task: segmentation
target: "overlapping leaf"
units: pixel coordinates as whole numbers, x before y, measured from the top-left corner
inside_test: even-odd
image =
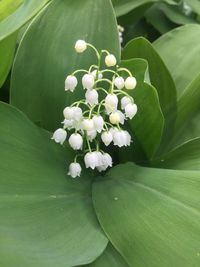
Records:
[[[117,29],[115,17],[109,0],[99,0],[95,1],[89,0],[84,1],[79,0],[75,1],[67,0],[66,1],[56,0],[51,3],[39,17],[35,20],[26,33],[17,53],[12,76],[11,97],[11,103],[23,110],[33,121],[40,123],[43,127],[53,130],[60,125],[62,118],[62,111],[65,106],[72,103],[78,97],[84,94],[83,90],[78,90],[72,94],[66,94],[64,91],[64,82],[66,75],[77,69],[86,68],[92,64],[97,63],[95,53],[89,49],[84,54],[78,55],[74,50],[74,45],[77,39],[83,39],[93,44],[99,49],[106,49],[113,53],[119,58],[119,45]]]
[[[200,37],[199,39],[200,31],[200,25],[186,25],[175,29],[159,38],[154,44],[154,46],[163,59],[169,70],[171,74],[174,79],[176,86],[179,98],[186,88],[198,75],[200,71],[200,61],[197,57],[200,52]]]
[[[131,163],[120,165],[111,170],[103,179],[97,179],[93,186],[93,199],[96,212],[102,227],[111,241],[124,257],[130,266],[145,267],[143,266],[168,267],[169,265],[186,267],[191,266],[199,267],[200,261],[199,251],[200,243],[200,227],[199,223],[200,217],[199,201],[200,179],[200,172],[196,171],[185,171],[167,170],[139,167]]]
[[[90,191],[91,185],[90,174],[84,173],[80,179],[73,180],[71,177],[67,176],[67,170],[69,163],[72,159],[70,151],[56,144],[51,140],[49,135],[40,130],[34,125],[21,113],[15,109],[1,102],[0,107],[0,144],[1,148],[0,157],[0,244],[0,265],[5,267],[16,266],[42,267],[51,266],[67,267],[89,263],[99,256],[106,247],[107,241],[96,220],[91,201]]]

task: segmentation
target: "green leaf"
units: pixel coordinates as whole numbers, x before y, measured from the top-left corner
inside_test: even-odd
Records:
[[[0,21],[1,21],[6,18],[6,17],[10,15],[22,4],[24,0],[1,0],[0,3]]]
[[[115,54],[119,59],[119,40],[116,21],[112,7],[109,0],[102,0],[94,1],[88,0],[84,1],[84,6],[82,0],[73,1],[69,0],[64,1],[60,0],[55,0],[47,7],[41,15],[37,17],[27,31],[19,47],[13,70],[11,89],[11,103],[25,112],[33,121],[38,122],[45,128],[53,130],[59,125],[62,119],[62,112],[64,107],[84,95],[84,90],[80,87],[72,94],[64,91],[64,81],[67,75],[77,69],[86,68],[93,64],[97,63],[94,51],[88,48],[83,54],[77,54],[73,47],[77,39],[84,39],[94,45],[99,49],[106,49]],[[93,18],[91,23],[91,17]]]
[[[101,256],[94,262],[93,263],[88,265],[88,267],[128,267],[127,263],[124,260],[111,244],[109,243],[107,247]]]
[[[0,145],[1,149],[0,158],[0,237],[0,265],[6,267],[14,266],[45,267],[51,267],[55,266],[64,267],[70,267],[76,265],[86,264],[95,260],[102,252],[105,248],[107,241],[98,224],[95,218],[90,194],[91,180],[88,178],[91,173],[84,173],[82,177],[78,179],[73,179],[67,175],[67,171],[69,163],[72,159],[71,152],[62,147],[51,140],[49,134],[44,133],[26,118],[23,114],[7,104],[0,103]]]
[[[152,24],[155,29],[162,34],[163,34],[171,30],[176,27],[176,25],[170,21],[160,9],[159,9],[157,4],[154,4],[145,14],[145,16],[147,20],[148,23]]]
[[[93,201],[100,223],[111,242],[126,260],[130,266],[142,267],[147,266],[159,267],[180,266],[184,267],[193,266],[197,267],[200,263],[200,223],[200,209],[199,205],[200,197],[199,193],[200,189],[200,172],[196,171],[184,171],[157,169],[140,167],[130,163],[114,167],[103,179],[98,177],[93,185]]]
[[[168,70],[160,57],[152,46],[150,42],[143,38],[136,38],[128,43],[123,50],[122,57],[124,59],[128,59],[138,57],[143,58],[147,60],[149,64],[149,68],[150,80],[152,84],[156,89],[158,93],[160,104],[165,120],[165,128],[163,138],[163,143],[166,142],[166,139],[169,139],[173,133],[174,121],[174,117],[176,117],[176,89],[174,83]]]
[[[138,82],[137,88],[130,93],[138,107],[138,111],[136,115],[128,124],[132,132],[133,138],[133,142],[130,148],[122,150],[120,152],[123,161],[137,161],[145,160],[145,158],[151,159],[156,151],[160,143],[163,131],[164,124],[164,120],[163,115],[161,110],[157,93],[154,87],[144,82],[144,74],[147,70],[147,62],[141,59],[134,59],[130,60],[122,60],[122,66],[128,68],[136,78]],[[140,152],[142,148],[143,153]],[[143,61],[143,66],[141,64]]]
[[[183,24],[197,23],[197,22],[194,18],[187,15],[183,13],[182,9],[181,11],[181,6],[180,6],[182,3],[179,5],[175,6],[171,6],[164,3],[160,3],[159,5],[159,9],[174,23],[182,25]]]
[[[13,61],[14,54],[15,52],[17,35],[15,32],[14,34],[8,37],[2,41],[0,41],[0,56],[1,60],[0,71],[0,89],[1,87],[5,81],[12,65]]]
[[[176,86],[179,98],[183,92],[188,85],[196,78],[199,73],[200,67],[200,61],[197,56],[200,54],[200,25],[185,25],[174,30],[164,35],[154,42],[154,46],[157,51],[163,59],[169,70],[174,79]]]
[[[178,101],[178,112],[175,130],[175,134],[172,140],[171,141],[172,147],[176,146],[193,138],[198,137],[200,136],[199,120],[200,116],[200,89],[199,91],[200,83],[200,73],[195,80],[187,87],[181,96]]]
[[[142,5],[148,4],[150,3],[159,2],[160,0],[127,0],[112,0],[113,5],[117,16],[121,16],[126,14]],[[166,2],[170,4],[176,4],[176,2],[172,0],[163,0]]]
[[[162,168],[174,169],[191,170],[200,170],[200,138],[196,138],[191,140],[190,140],[181,145],[177,147],[173,150],[168,153],[164,156],[160,160],[153,163],[152,165],[154,166],[158,166]]]
[[[28,0],[24,0],[23,4],[13,13],[2,21],[0,23],[0,40],[2,40],[8,36],[15,32],[20,28],[33,17],[40,11],[49,0],[36,0],[32,1]]]

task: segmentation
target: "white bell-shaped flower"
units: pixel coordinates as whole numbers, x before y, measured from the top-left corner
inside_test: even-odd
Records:
[[[106,145],[105,146],[111,145],[110,144],[113,140],[113,136],[111,132],[110,131],[106,131],[101,134],[101,138],[102,142]]]
[[[113,135],[113,139],[114,145],[121,147],[124,146],[130,146],[131,138],[130,134],[126,131],[122,130],[116,130]]]
[[[78,83],[77,78],[75,76],[71,75],[67,76],[67,77],[65,81],[65,91],[70,90],[72,92],[73,92]]]
[[[69,170],[68,175],[69,175],[73,178],[80,177],[82,169],[79,163],[74,162],[69,165]]]
[[[124,82],[125,84],[123,77],[116,77],[114,80],[114,84],[120,91],[124,86]]]
[[[86,102],[90,104],[92,106],[96,104],[98,104],[98,92],[94,89],[90,90],[87,90],[85,94]]]
[[[125,106],[129,104],[134,103],[134,101],[132,97],[130,96],[131,97],[125,96],[123,98],[122,96],[121,103],[121,107],[122,111],[125,107]]]
[[[76,121],[80,121],[82,118],[82,109],[79,107],[72,107],[73,115],[73,119]]]
[[[125,84],[125,88],[131,90],[135,88],[137,84],[136,78],[135,77],[131,77],[131,76],[127,78],[126,77]]]
[[[99,172],[104,171],[109,167],[112,167],[112,160],[111,156],[107,153],[103,153],[102,156],[102,165],[98,166],[97,168]]]
[[[125,111],[126,117],[130,118],[131,119],[136,115],[137,111],[137,105],[135,104],[129,103],[131,104],[126,105],[125,107]]]
[[[98,79],[102,79],[103,78],[103,74],[99,71],[98,72],[98,77],[96,77],[97,75],[97,70],[93,70],[91,73],[95,79],[98,78]]]
[[[124,113],[123,113],[119,110],[117,110],[116,113],[118,113],[118,114],[120,118],[120,119],[119,123],[123,125],[125,120],[125,116]]]
[[[118,99],[117,95],[113,94],[108,94],[105,99],[105,108],[108,114],[112,113],[110,112],[115,112],[117,110],[118,100]]]
[[[73,134],[69,137],[69,141],[68,139],[70,145],[74,150],[78,150],[82,149],[83,143],[83,139],[82,137],[79,133],[75,133]]]
[[[70,120],[64,119],[64,121],[62,122],[64,125],[65,130],[66,128],[70,129],[73,128],[75,123],[74,124],[74,120]]]
[[[95,130],[94,123],[92,119],[84,119],[82,122],[82,126],[83,130],[89,131],[94,130]]]
[[[112,54],[110,54],[105,57],[105,62],[106,66],[110,67],[115,66],[117,62],[116,57]]]
[[[95,82],[94,77],[92,74],[84,74],[82,78],[82,83],[84,90],[85,88],[88,89],[92,89],[94,85]]]
[[[99,115],[95,115],[95,117],[94,115],[92,119],[94,123],[94,126],[97,132],[100,133],[103,129],[104,125],[104,121],[103,117]]]
[[[63,144],[66,139],[67,135],[67,133],[64,129],[60,128],[58,129],[54,132],[52,137],[51,139],[55,140],[56,144],[57,143]]]
[[[101,153],[96,151],[92,152],[89,152],[85,154],[84,159],[85,164],[86,168],[89,168],[94,169],[99,166],[102,165]]]
[[[83,40],[77,40],[77,42],[75,44],[75,48],[76,52],[80,53],[84,52],[87,48],[87,43]]]
[[[120,123],[120,116],[118,112],[114,112],[110,114],[109,119],[112,124],[116,124],[115,125]]]
[[[63,110],[63,114],[66,120],[73,120],[74,112],[72,108],[73,107],[67,107]]]
[[[97,131],[95,130],[89,130],[91,131],[87,131],[87,135],[90,142],[91,142],[95,139],[97,135]]]

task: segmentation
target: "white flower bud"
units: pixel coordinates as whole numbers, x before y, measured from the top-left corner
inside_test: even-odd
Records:
[[[113,140],[113,136],[111,132],[110,131],[106,131],[102,133],[101,136],[102,141],[106,146],[110,145],[110,144]]]
[[[67,77],[65,81],[65,91],[70,90],[72,92],[73,92],[78,83],[77,78],[75,76],[71,75],[67,76]]]
[[[95,115],[92,119],[94,123],[94,126],[97,132],[100,133],[103,129],[104,125],[104,121],[103,117],[99,115],[100,116]]]
[[[116,77],[114,80],[114,84],[119,90],[123,88],[124,86],[124,81],[123,77]]]
[[[92,119],[84,119],[82,123],[83,130],[90,131],[96,129],[94,127],[94,123]]]
[[[105,107],[108,114],[112,112],[115,112],[117,109],[118,101],[118,97],[114,94],[108,94],[105,99]]]
[[[105,62],[106,66],[111,67],[116,65],[117,61],[114,55],[112,54],[110,54],[105,57]]]
[[[137,111],[137,105],[135,104],[127,104],[125,107],[125,111],[126,117],[130,118],[131,119],[136,115]]]
[[[93,151],[95,152],[90,152],[86,153],[85,157],[84,155],[84,160],[86,167],[87,168],[96,169],[94,168],[102,165],[102,156],[101,152]]]
[[[98,79],[102,79],[103,78],[103,74],[99,71],[98,72],[98,77],[96,77],[97,73],[97,70],[92,71],[91,73],[95,79],[98,78]]]
[[[83,40],[78,40],[75,44],[75,48],[76,52],[80,53],[84,52],[87,48],[87,43]]]
[[[137,84],[136,78],[134,77],[128,77],[125,81],[125,87],[126,89],[130,89],[130,90],[135,88]]]
[[[98,92],[94,89],[90,90],[87,90],[85,94],[85,96],[87,103],[88,103],[92,106],[93,105],[98,104]]]
[[[60,128],[58,129],[54,132],[52,137],[51,139],[55,140],[56,144],[57,143],[63,144],[66,139],[67,135],[67,133],[64,129]]]
[[[95,130],[89,130],[91,131],[87,131],[87,134],[89,141],[93,141],[96,137],[97,135],[97,131]]]
[[[95,82],[94,80],[94,76],[91,74],[87,74],[83,75],[82,79],[82,83],[84,90],[85,88],[88,89],[92,89],[92,86],[93,88]]]
[[[122,130],[116,130],[113,135],[113,139],[114,145],[121,147],[124,146],[130,146],[131,138],[130,134],[126,131]]]
[[[109,167],[112,167],[112,160],[111,156],[107,153],[103,153],[101,157],[102,165],[98,166],[97,168],[99,172],[104,171]]]
[[[74,162],[69,165],[69,170],[68,175],[69,175],[73,178],[80,177],[81,171],[82,169],[79,163]]]
[[[69,139],[69,143],[71,147],[75,150],[77,150],[82,149],[83,143],[83,139],[81,135],[77,133],[75,133],[71,135]]]
[[[134,101],[132,97],[130,97],[124,96],[123,98],[122,96],[121,103],[121,108],[124,109],[126,105],[133,103],[134,103]]]
[[[109,117],[110,122],[113,124],[119,124],[120,120],[120,116],[118,112],[113,112],[115,113],[111,113]]]

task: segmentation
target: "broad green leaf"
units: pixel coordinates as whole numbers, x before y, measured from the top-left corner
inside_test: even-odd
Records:
[[[170,21],[160,9],[159,9],[157,4],[154,4],[145,14],[145,16],[147,20],[147,22],[151,24],[156,30],[162,34],[163,34],[171,30],[176,27],[176,25]]]
[[[200,170],[200,138],[197,138],[190,140],[179,146],[167,154],[162,158],[158,161],[153,163],[154,166],[158,166],[162,168],[174,169],[193,170]]]
[[[193,138],[198,137],[200,136],[199,120],[200,116],[200,89],[199,91],[200,85],[200,73],[195,80],[187,87],[181,96],[178,101],[178,112],[175,130],[175,134],[172,140],[171,139],[172,146],[176,146]]]
[[[1,41],[0,42],[0,57],[1,61],[0,66],[0,89],[3,84],[10,70],[11,66],[13,62],[14,52],[15,52],[17,35],[15,32],[14,34]]]
[[[121,16],[128,13],[134,9],[138,8],[139,6],[151,3],[157,2],[161,1],[159,0],[126,0],[112,0],[113,5],[117,16]],[[163,0],[166,2],[170,4],[176,4],[176,1],[170,0]]]
[[[0,3],[0,21],[1,21],[11,14],[22,4],[24,0],[1,0]]]
[[[167,33],[154,42],[154,46],[157,51],[163,59],[169,70],[174,79],[176,85],[177,91],[179,98],[185,89],[192,81],[192,80],[196,78],[199,73],[200,67],[200,61],[197,55],[200,55],[200,25],[184,25],[186,26],[179,27],[168,33]]]
[[[89,263],[95,260],[102,252],[107,244],[107,240],[101,230],[96,220],[91,201],[91,180],[87,177],[92,174],[84,173],[82,177],[78,179],[73,179],[67,175],[67,171],[69,163],[72,159],[71,152],[50,140],[50,135],[45,133],[38,128],[31,122],[20,112],[14,108],[6,104],[0,103],[0,145],[1,149],[0,160],[0,265],[4,267],[17,266],[23,267],[27,266],[32,267],[52,267],[50,266],[69,267]]]
[[[24,0],[20,7],[14,12],[9,16],[4,19],[4,20],[0,22],[0,40],[2,40],[8,36],[15,32],[20,28],[33,17],[40,11],[49,0]]]
[[[160,143],[163,131],[164,124],[164,120],[163,115],[161,110],[157,93],[154,87],[144,82],[144,67],[142,71],[142,68],[135,62],[140,62],[141,59],[134,59],[130,60],[123,60],[121,65],[129,69],[132,73],[138,79],[139,73],[143,78],[139,82],[136,88],[130,94],[133,98],[138,107],[138,111],[136,115],[133,119],[128,122],[129,127],[133,134],[133,142],[130,148],[124,150],[123,156],[123,160],[133,160],[140,161],[140,154],[139,150],[142,149],[147,158],[151,159],[155,153]],[[143,159],[143,154],[141,154],[141,155]],[[143,76],[141,75],[143,71]]]
[[[147,60],[149,64],[149,68],[150,80],[152,84],[156,89],[158,93],[160,104],[165,120],[165,128],[163,138],[163,143],[172,135],[173,131],[174,124],[174,120],[172,120],[176,115],[176,89],[174,83],[168,70],[160,57],[152,46],[150,42],[143,38],[136,38],[128,43],[123,50],[122,57],[124,59],[128,59],[138,57],[143,58]]]
[[[185,1],[190,8],[192,8],[192,10],[198,14],[200,14],[200,4],[199,0],[185,0]]]
[[[110,243],[109,243],[107,247],[101,256],[94,262],[86,266],[91,267],[129,267],[122,257],[120,255]]]
[[[25,112],[33,121],[38,122],[45,128],[53,130],[59,125],[63,118],[62,113],[64,107],[84,95],[84,91],[81,86],[72,94],[64,91],[64,81],[67,75],[77,69],[83,68],[87,68],[92,64],[96,64],[97,62],[94,51],[88,48],[83,54],[77,54],[73,47],[77,39],[84,39],[94,45],[99,49],[106,49],[115,54],[119,59],[119,40],[116,21],[112,7],[109,0],[99,0],[95,1],[89,0],[84,0],[84,6],[82,0],[78,0],[74,1],[70,0],[53,0],[41,15],[36,18],[27,31],[19,47],[13,70],[11,89],[11,103]]]
[[[197,23],[197,21],[192,17],[185,15],[182,10],[180,6],[180,5],[175,6],[171,6],[164,3],[159,3],[159,9],[174,23],[181,25],[193,23]]]
[[[97,178],[93,186],[93,200],[95,209],[101,225],[112,243],[125,259],[130,266],[144,267],[145,266],[161,267],[178,266],[186,267],[191,266],[198,267],[200,264],[200,223],[200,208],[199,204],[200,198],[200,171],[185,171],[157,169],[140,167],[130,163],[122,165],[116,166],[103,178]]]

